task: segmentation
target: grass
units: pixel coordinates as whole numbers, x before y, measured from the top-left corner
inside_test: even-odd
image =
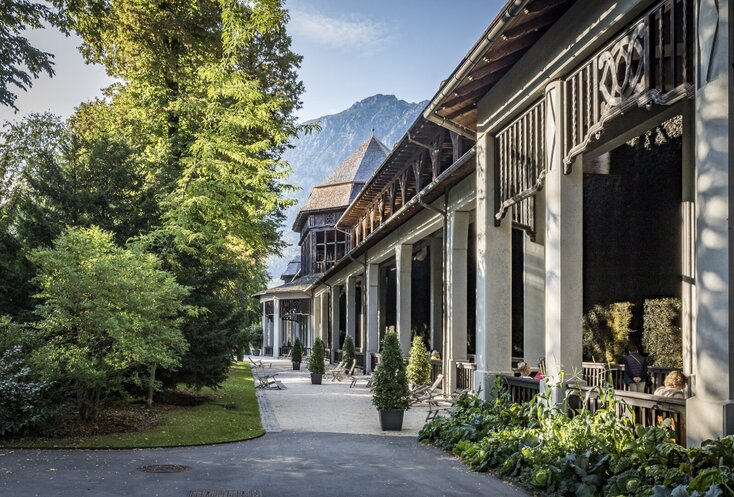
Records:
[[[219,390],[202,389],[202,393],[211,399],[200,406],[175,409],[163,413],[161,424],[149,430],[130,433],[123,433],[100,436],[51,439],[29,439],[13,444],[12,448],[144,448],[201,445],[246,440],[265,434],[260,422],[259,412],[253,380],[247,364],[238,363],[233,366],[227,379]],[[224,409],[224,404],[235,404],[236,408]],[[11,448],[10,445],[4,445],[0,440],[0,448]]]

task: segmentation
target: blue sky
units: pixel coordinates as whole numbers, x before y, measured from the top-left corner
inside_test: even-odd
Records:
[[[454,0],[450,2],[439,0],[287,0],[287,6],[291,12],[290,32],[294,50],[304,56],[300,74],[306,88],[299,117],[304,120],[341,111],[357,101],[376,93],[393,94],[402,99],[414,102],[430,98],[436,91],[441,80],[447,78],[492,20],[503,4],[502,0]],[[38,79],[29,93],[20,93],[17,104],[21,111],[15,115],[10,109],[0,107],[0,122],[16,119],[29,113],[48,110],[67,117],[79,103],[100,95],[100,90],[112,82],[100,66],[86,66],[76,48],[80,41],[74,37],[67,38],[53,30],[42,30],[30,33],[31,41],[40,48],[56,55],[56,77]]]

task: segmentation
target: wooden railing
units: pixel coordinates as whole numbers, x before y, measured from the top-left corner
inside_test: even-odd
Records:
[[[681,445],[686,445],[686,400],[657,396],[648,394],[616,390],[615,395],[616,401],[615,406],[618,416],[630,416],[636,424],[647,426],[659,425],[666,419],[671,419],[673,423],[672,427],[675,433],[676,439]],[[583,394],[586,407],[592,412],[604,407],[604,402],[599,397],[597,389],[590,387],[581,387],[579,394]]]
[[[457,377],[456,386],[457,390],[468,390],[475,391],[474,378],[477,364],[469,362],[456,362],[456,373]]]
[[[605,387],[610,384],[617,390],[625,390],[624,377],[624,364],[611,364],[584,362],[582,365],[583,378],[589,387]],[[663,386],[665,376],[670,372],[676,370],[675,368],[649,367],[648,369],[652,382],[652,386],[645,389],[647,393],[653,393],[658,387]]]
[[[272,356],[273,354],[273,347],[271,346],[266,346],[264,349],[264,355],[267,356]]]
[[[355,357],[357,361],[356,366],[360,368],[364,368],[365,364],[365,354],[362,352],[355,352]]]
[[[505,376],[504,378],[508,391],[513,402],[518,403],[525,403],[530,401],[533,397],[539,393],[540,383],[539,381],[531,378],[526,378],[510,376]]]

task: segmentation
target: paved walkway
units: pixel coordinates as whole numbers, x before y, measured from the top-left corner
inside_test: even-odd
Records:
[[[379,430],[379,422],[366,389],[350,390],[348,384],[326,383],[319,387],[306,383],[306,373],[287,373],[285,361],[274,364],[287,390],[267,391],[260,400],[271,407],[271,415],[283,431],[269,433],[258,439],[239,443],[183,448],[132,450],[47,450],[0,450],[0,496],[25,497],[126,497],[130,496],[191,497],[317,497],[462,496],[487,495],[502,497],[527,497],[527,493],[485,474],[470,472],[454,457],[437,449],[418,444],[415,435],[425,416],[420,409],[410,410],[406,418],[407,428],[396,436],[385,437]],[[142,465],[172,464],[186,466],[187,470],[181,473],[153,474],[139,471]]]
[[[268,390],[259,392],[270,404],[278,424],[273,424],[273,420],[267,417],[263,420],[266,430],[273,432],[281,431],[292,432],[322,432],[364,434],[415,437],[424,424],[428,408],[420,406],[411,407],[404,415],[403,430],[398,432],[385,432],[381,430],[377,412],[372,403],[371,391],[365,386],[367,381],[362,381],[351,389],[349,379],[339,382],[325,379],[321,385],[311,385],[310,374],[305,368],[306,364],[302,364],[302,371],[293,371],[291,362],[283,360],[270,361],[265,358],[264,363],[272,362],[272,370],[278,372],[278,378],[285,387],[285,390]],[[263,410],[268,413],[268,405]]]

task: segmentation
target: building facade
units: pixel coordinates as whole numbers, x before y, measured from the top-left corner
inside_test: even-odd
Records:
[[[583,369],[582,324],[584,310],[594,303],[669,297],[680,299],[683,370],[690,379],[690,395],[685,404],[689,444],[734,432],[734,377],[731,278],[732,236],[730,226],[732,181],[730,171],[732,67],[731,2],[718,0],[626,0],[589,2],[568,0],[512,0],[507,4],[405,134],[342,212],[334,228],[348,233],[346,253],[307,284],[312,336],[322,336],[337,350],[338,329],[357,336],[367,371],[384,330],[395,328],[406,353],[412,334],[424,332],[431,347],[442,353],[446,392],[468,383],[486,393],[497,376],[512,374],[513,355],[534,364],[543,358],[549,376],[571,375]]]

